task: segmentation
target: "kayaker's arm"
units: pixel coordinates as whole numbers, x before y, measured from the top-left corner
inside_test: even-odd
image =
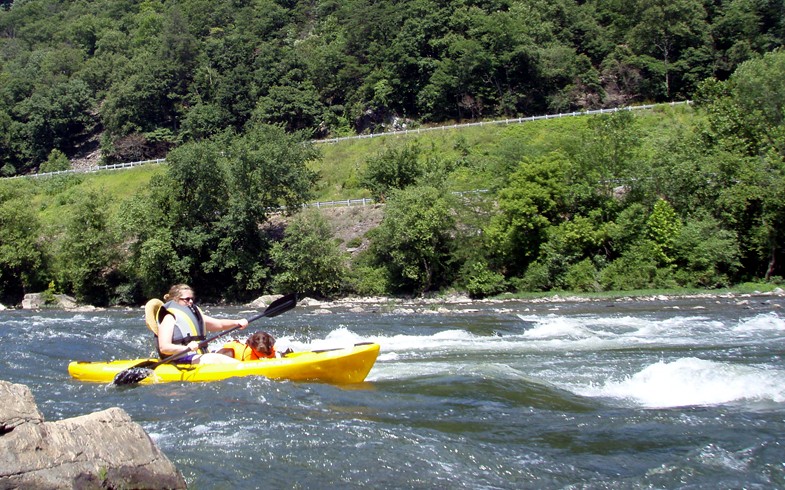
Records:
[[[220,331],[238,327],[242,329],[246,328],[248,324],[248,320],[243,318],[239,319],[219,319],[202,314],[202,315],[205,326],[208,331]]]

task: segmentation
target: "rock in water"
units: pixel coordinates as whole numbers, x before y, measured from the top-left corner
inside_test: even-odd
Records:
[[[0,380],[0,455],[0,489],[19,488],[57,489],[66,488],[93,489],[112,488],[137,489],[185,489],[186,485],[182,475],[154,443],[141,426],[134,422],[124,410],[116,407],[90,414],[54,422],[46,422],[37,407],[31,392],[26,386]]]

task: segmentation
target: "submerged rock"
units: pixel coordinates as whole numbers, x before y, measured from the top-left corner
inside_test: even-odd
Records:
[[[4,400],[0,407],[0,488],[33,488],[50,489],[73,488],[86,489],[113,488],[136,489],[185,489],[186,484],[180,473],[141,427],[133,421],[125,411],[116,407],[90,414],[54,422],[46,422],[38,409],[31,392],[26,386],[0,380],[0,399]]]

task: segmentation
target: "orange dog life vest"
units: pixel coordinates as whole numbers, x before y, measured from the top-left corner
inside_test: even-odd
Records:
[[[232,351],[235,359],[243,361],[252,360],[257,360],[263,358],[275,358],[275,352],[274,347],[270,355],[261,357],[257,355],[257,353],[247,345],[238,341],[232,341],[223,345],[222,349],[228,349]]]

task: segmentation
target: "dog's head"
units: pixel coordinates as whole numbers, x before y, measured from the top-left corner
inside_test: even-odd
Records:
[[[250,336],[246,342],[246,344],[258,354],[268,356],[272,354],[275,342],[275,338],[266,332],[256,332]]]

